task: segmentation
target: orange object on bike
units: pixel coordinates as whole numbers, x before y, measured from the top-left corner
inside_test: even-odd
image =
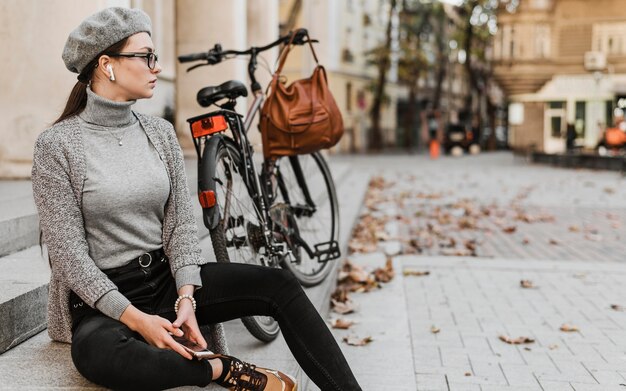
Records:
[[[193,137],[197,138],[213,134],[219,132],[225,131],[228,127],[227,121],[223,115],[215,115],[217,116],[212,116],[198,119],[190,124],[192,132]]]
[[[626,133],[621,130],[622,129],[616,128],[607,128],[605,136],[606,142],[609,147],[614,146],[618,147],[625,143],[626,143]]]
[[[213,190],[206,190],[208,191],[203,191],[198,194],[200,203],[203,208],[208,208],[212,207],[216,204],[216,200],[215,193]]]
[[[440,149],[439,142],[436,140],[431,140],[430,143],[429,147],[430,157],[432,159],[436,159],[438,158],[440,153]]]

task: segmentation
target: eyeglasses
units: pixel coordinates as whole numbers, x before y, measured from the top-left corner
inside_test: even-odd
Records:
[[[154,53],[152,52],[142,53],[134,52],[130,52],[128,53],[121,53],[111,54],[108,56],[113,57],[136,57],[145,58],[146,60],[147,65],[150,70],[154,69],[158,60],[158,56]]]

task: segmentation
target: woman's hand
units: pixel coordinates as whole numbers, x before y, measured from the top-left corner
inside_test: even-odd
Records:
[[[182,299],[179,303],[177,318],[172,326],[183,331],[186,338],[205,348],[207,347],[207,344],[199,329],[199,328],[191,300],[186,299]],[[192,295],[195,288],[193,285],[185,285],[179,289],[179,295],[186,295],[184,294]]]
[[[141,311],[132,305],[129,305],[120,318],[120,321],[126,325],[132,330],[139,333],[150,345],[160,348],[173,350],[189,360],[193,359],[193,356],[189,353],[178,343],[173,339],[170,333],[177,336],[182,336],[183,332],[180,328],[176,327],[166,319],[156,315],[149,315]]]

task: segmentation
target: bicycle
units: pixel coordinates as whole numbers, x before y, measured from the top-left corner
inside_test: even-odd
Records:
[[[248,71],[250,86],[254,99],[245,117],[235,111],[236,98],[247,96],[248,92],[244,84],[233,80],[200,89],[197,94],[197,102],[203,107],[217,106],[218,110],[188,119],[198,159],[198,197],[203,210],[203,223],[209,230],[215,255],[220,262],[242,262],[270,267],[282,267],[292,272],[303,286],[313,286],[322,282],[331,271],[330,262],[341,255],[338,243],[339,223],[338,204],[332,175],[322,154],[318,152],[307,155],[292,156],[276,159],[263,159],[258,170],[253,159],[254,151],[247,135],[255,117],[261,110],[265,97],[260,84],[255,77],[258,54],[291,40],[293,34],[293,44],[301,45],[308,43],[306,30],[300,29],[262,47],[251,47],[245,51],[225,50],[218,43],[210,51],[178,56],[180,63],[203,61],[189,68],[187,72],[202,66],[219,64],[223,60],[241,56],[249,56]],[[276,338],[279,331],[278,323],[269,317],[254,316],[241,319],[245,326],[258,340],[268,342]]]

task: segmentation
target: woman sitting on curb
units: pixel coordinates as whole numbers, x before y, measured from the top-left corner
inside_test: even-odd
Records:
[[[49,335],[55,340],[72,343],[71,354],[77,370],[90,381],[115,389],[161,389],[187,385],[205,386],[211,382],[236,390],[296,390],[295,379],[281,372],[258,367],[228,355],[220,322],[252,315],[272,316],[278,321],[288,346],[304,371],[323,390],[361,390],[330,331],[294,277],[288,271],[242,264],[208,263],[201,255],[185,172],[183,156],[172,125],[162,119],[136,113],[130,109],[135,100],[152,97],[160,68],[151,38],[151,21],[144,12],[136,9],[108,8],[88,17],[69,35],[62,56],[67,68],[79,76],[64,111],[55,124],[40,135],[35,145],[32,183],[44,241],[47,246],[52,270],[49,301]],[[211,325],[210,345],[218,353],[202,360],[195,360],[172,336],[182,336],[206,348],[207,344],[198,325]]]

